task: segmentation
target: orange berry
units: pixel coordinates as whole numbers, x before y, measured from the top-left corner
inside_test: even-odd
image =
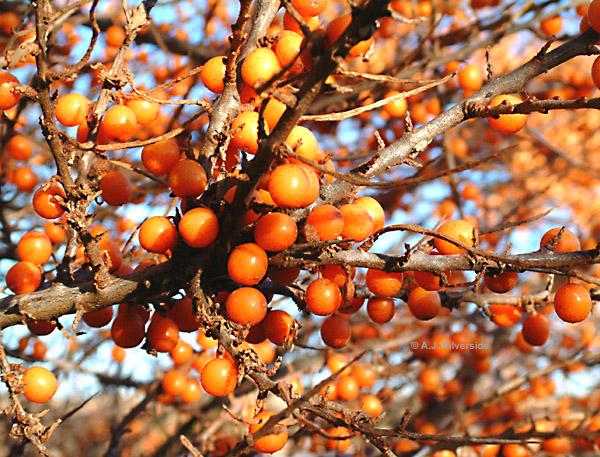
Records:
[[[553,228],[545,233],[542,237],[540,243],[540,248],[546,247],[549,248],[553,245],[553,252],[575,252],[580,250],[581,246],[579,240],[572,232],[565,228],[559,238],[558,236],[562,228]]]
[[[295,126],[286,139],[286,144],[297,154],[307,159],[314,161],[316,160],[319,152],[318,143],[313,133],[308,129],[301,126]]]
[[[375,227],[374,222],[368,211],[362,206],[353,203],[342,205],[339,209],[342,214],[344,222],[344,227],[341,234],[342,238],[352,240],[358,242],[363,241],[373,233]]]
[[[211,210],[207,208],[202,208],[198,207],[186,212],[180,220],[178,228],[179,232],[185,243],[194,248],[203,248],[208,246],[215,242],[219,233],[219,222],[215,213]]]
[[[277,166],[272,172],[269,181],[268,190],[273,200],[277,206],[285,208],[303,208],[310,205],[317,199],[319,192],[319,182],[317,177],[313,170],[305,165],[301,164],[285,164]]]
[[[360,391],[360,387],[358,383],[355,378],[351,375],[342,375],[338,380],[336,387],[336,393],[339,400],[344,401],[354,401],[358,396]]]
[[[15,106],[19,101],[22,95],[15,91],[15,87],[19,86],[19,80],[10,73],[6,72],[0,72],[0,110],[7,110]]]
[[[146,319],[142,315],[135,311],[124,308],[123,311],[120,307],[116,317],[113,322],[111,328],[111,336],[115,344],[122,348],[132,348],[138,346],[144,338],[145,334],[145,327]]]
[[[328,0],[292,0],[291,2],[294,7],[301,16],[306,17],[312,16],[316,16],[324,11],[327,6]]]
[[[168,311],[167,316],[175,322],[181,332],[192,332],[197,330],[201,324],[200,320],[195,316],[191,297],[187,296],[182,299],[175,301],[171,309]]]
[[[355,200],[353,204],[357,205],[363,208],[368,212],[372,219],[374,223],[374,231],[377,231],[384,227],[385,223],[385,214],[383,209],[379,202],[375,199],[371,197],[365,196],[367,197],[361,197]]]
[[[245,285],[256,285],[261,281],[267,272],[268,262],[268,258],[266,253],[261,247],[254,243],[245,243],[235,247],[229,256],[227,266],[229,276],[236,282]]]
[[[120,206],[130,202],[133,195],[131,184],[128,177],[122,171],[115,171],[104,174],[100,179],[99,186],[103,198],[106,203],[112,206]]]
[[[182,393],[186,386],[187,379],[185,374],[180,371],[175,369],[171,369],[166,372],[163,377],[161,383],[162,388],[165,393],[172,396],[177,396]]]
[[[26,261],[19,261],[9,269],[6,274],[5,279],[7,287],[13,291],[17,295],[30,293],[36,291],[41,284],[42,278],[42,274],[39,266],[33,263]]]
[[[522,315],[522,311],[520,307],[514,305],[504,304],[490,304],[489,307],[489,311],[491,318],[495,324],[501,327],[508,327],[514,325],[521,320]]]
[[[258,289],[251,287],[242,287],[230,293],[226,300],[225,305],[227,316],[230,320],[241,325],[255,325],[259,323],[265,318],[267,311],[267,301],[264,295]]]
[[[117,25],[112,25],[106,29],[106,41],[107,45],[113,47],[117,48],[121,46],[124,42],[126,38],[126,34],[125,30],[121,27]]]
[[[20,260],[27,261],[39,265],[46,263],[50,259],[52,252],[52,243],[46,234],[36,231],[31,231],[24,235],[19,241],[17,245],[17,254]]]
[[[37,214],[46,219],[54,219],[60,217],[64,212],[64,210],[56,197],[66,198],[66,194],[62,186],[59,183],[53,182],[46,188],[43,186],[34,193],[33,198],[33,207]]]
[[[554,299],[554,308],[556,313],[561,320],[570,323],[576,323],[584,321],[589,315],[592,308],[592,303],[590,294],[586,288],[578,284],[565,284],[557,290]]]
[[[139,125],[145,126],[150,124],[156,120],[160,111],[160,104],[142,97],[135,98],[128,98],[125,105],[132,110]]]
[[[342,302],[341,292],[336,284],[328,279],[320,278],[313,281],[306,290],[305,299],[308,309],[314,314],[321,316],[325,316],[330,315],[337,311]]]
[[[179,340],[179,329],[175,321],[167,317],[164,317],[155,312],[148,327],[146,337],[152,348],[159,352],[169,352],[176,346]]]
[[[6,144],[6,150],[10,156],[12,158],[17,161],[27,161],[31,157],[33,149],[32,142],[26,137],[20,134],[16,134],[11,137]]]
[[[329,204],[325,204],[313,208],[306,219],[306,226],[305,230],[310,233],[314,232],[319,241],[334,240],[340,236],[344,227],[344,219],[342,213],[334,206]]]
[[[115,105],[107,110],[101,122],[100,129],[104,133],[110,137],[123,142],[131,140],[137,132],[138,128],[137,120],[135,114],[132,109],[124,105]]]
[[[257,244],[266,251],[281,251],[286,249],[292,245],[296,240],[297,236],[297,227],[295,222],[292,217],[282,213],[273,212],[265,215],[259,219],[254,228],[254,238]]]
[[[588,7],[587,16],[587,21],[592,28],[597,32],[600,32],[600,0],[592,0]]]
[[[250,87],[255,88],[270,81],[275,76],[281,72],[281,68],[275,52],[268,48],[257,48],[250,52],[242,64],[241,75],[244,82]]]
[[[231,126],[231,134],[232,132],[231,144],[237,148],[255,155],[259,147],[258,141],[259,137],[259,113],[252,111],[245,111],[238,114]],[[268,126],[264,125],[266,133],[268,133]]]
[[[527,114],[503,114],[495,118],[491,117],[487,118],[488,122],[493,129],[505,135],[511,135],[516,133],[522,129],[526,125],[528,117]],[[522,101],[520,97],[512,95],[498,95],[492,99],[488,106],[493,107],[507,103],[510,105],[515,105],[521,103]]]
[[[145,220],[141,226],[138,235],[141,247],[150,252],[163,254],[168,250],[172,250],[176,245],[178,240],[178,232],[174,225],[168,218],[161,216],[154,216]]]
[[[501,293],[506,293],[514,288],[518,280],[518,275],[516,272],[506,271],[496,275],[485,274],[484,279],[484,283],[492,292]]]
[[[303,36],[291,30],[284,30],[279,36],[275,48],[276,55],[281,67],[289,67],[292,72],[296,73],[302,70],[303,67],[301,59],[299,58],[300,52],[302,48]]]
[[[374,269],[368,269],[366,277],[366,284],[369,290],[375,295],[385,297],[391,297],[396,295],[402,287],[403,281],[403,272],[391,273]]]
[[[473,225],[466,221],[458,219],[446,222],[439,227],[438,233],[470,247],[474,247],[476,234]],[[434,244],[436,248],[440,253],[445,255],[452,254],[462,254],[467,252],[466,249],[439,238],[434,238]]]
[[[203,66],[200,72],[200,77],[203,83],[208,89],[214,93],[219,94],[223,92],[226,69],[226,61],[224,56],[217,56],[208,60]]]
[[[327,42],[331,46],[340,38],[352,21],[352,14],[345,14],[334,19],[330,22],[327,28],[326,33]],[[371,47],[374,42],[374,38],[373,37],[362,41],[353,46],[349,51],[349,56],[354,57],[358,57],[364,55]]]
[[[549,36],[553,36],[557,35],[561,32],[562,28],[562,16],[556,15],[545,19],[541,21],[540,26],[541,31],[545,34]]]
[[[201,164],[193,160],[185,159],[180,161],[171,169],[168,180],[171,191],[177,196],[183,198],[195,198],[202,194],[206,188],[207,184],[207,176],[205,171]]]
[[[201,383],[205,391],[211,395],[219,397],[223,397],[233,393],[237,384],[238,370],[234,362],[227,358],[214,358],[204,365],[201,374]]]
[[[349,322],[347,318],[339,315],[331,315],[322,322],[320,333],[323,341],[326,345],[335,348],[342,348],[349,342],[351,335],[351,330]]]
[[[408,104],[406,98],[399,98],[390,102],[383,106],[383,110],[393,118],[398,118],[402,119],[405,117],[408,110]],[[385,94],[384,98],[389,98],[398,94],[401,92],[396,90],[391,90]]]
[[[88,98],[81,94],[77,93],[71,93],[58,97],[55,108],[55,114],[58,121],[63,125],[67,127],[77,126],[83,124],[86,120],[91,104]]]
[[[463,67],[458,73],[458,83],[461,88],[465,90],[472,91],[476,91],[480,89],[483,85],[483,76],[481,70],[474,64],[468,64]]]
[[[434,291],[428,291],[420,287],[417,287],[410,292],[407,303],[410,311],[418,320],[430,320],[437,316],[441,310],[441,300],[439,294]]]
[[[537,313],[528,316],[523,323],[522,330],[523,339],[529,344],[533,346],[541,346],[545,344],[548,339],[550,330],[548,318],[544,314]]]
[[[142,151],[142,163],[147,170],[158,175],[163,175],[168,174],[179,161],[180,157],[179,147],[174,139],[169,139],[145,146]]]
[[[187,404],[191,404],[196,402],[200,399],[202,395],[202,391],[200,382],[194,378],[187,376],[185,385],[183,390],[180,394],[180,397],[183,402]]]
[[[282,449],[287,442],[288,438],[287,426],[280,424],[276,424],[268,434],[254,440],[254,447],[258,452],[272,454]],[[249,433],[254,434],[258,432],[271,417],[275,415],[275,413],[268,411],[262,411],[255,416],[252,422],[249,426]]]
[[[266,105],[263,113],[264,119],[268,127],[268,130],[273,130],[286,110],[286,105],[275,98],[270,98]]]
[[[395,308],[394,301],[389,298],[373,298],[368,301],[367,306],[367,312],[371,320],[379,324],[382,324],[390,321],[393,317],[395,313]]]
[[[97,310],[84,313],[82,317],[85,323],[89,326],[95,328],[99,328],[103,327],[108,324],[112,320],[113,314],[113,310],[112,306],[108,306]]]
[[[295,331],[296,323],[292,316],[288,313],[282,310],[270,310],[267,314],[262,324],[263,329],[266,336],[271,342],[279,346],[286,344],[295,338]]]
[[[30,192],[35,189],[38,183],[38,177],[29,167],[25,166],[21,166],[16,168],[12,177],[12,181],[20,192],[26,193]],[[9,181],[10,174],[7,178]]]
[[[23,393],[28,400],[37,403],[44,403],[50,400],[56,392],[58,387],[58,383],[54,374],[46,368],[38,366],[32,366],[25,371],[22,378],[23,384]]]

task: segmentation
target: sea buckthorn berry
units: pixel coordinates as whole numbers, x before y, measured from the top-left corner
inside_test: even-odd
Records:
[[[586,288],[577,284],[565,284],[558,289],[554,298],[554,308],[556,313],[561,320],[570,323],[576,323],[584,321],[589,315],[592,308],[592,303],[590,294]]]
[[[314,314],[321,316],[325,316],[330,315],[337,311],[342,302],[342,298],[341,293],[338,287],[334,282],[324,278],[320,278],[313,281],[306,290],[305,299],[308,309]]]
[[[327,6],[328,0],[292,0],[291,2],[294,7],[301,16],[305,17],[316,16],[324,11]]]
[[[26,323],[28,329],[32,335],[43,336],[48,335],[52,333],[56,327],[56,323],[49,321],[35,321],[27,318]]]
[[[196,379],[187,375],[185,386],[183,390],[180,394],[180,398],[183,402],[187,404],[191,404],[195,403],[200,399],[202,395],[202,391],[200,382]]]
[[[56,219],[64,214],[64,210],[59,202],[57,197],[66,198],[66,194],[62,186],[59,183],[53,182],[47,186],[43,186],[34,193],[33,200],[33,207],[37,214],[42,217],[48,219]]]
[[[207,208],[202,208],[198,207],[186,212],[181,219],[178,227],[179,233],[186,244],[194,248],[203,248],[208,246],[215,242],[219,233],[219,222],[215,213],[211,210]]]
[[[7,110],[15,106],[19,102],[21,95],[15,90],[19,83],[18,79],[10,73],[6,72],[0,72],[0,110]]]
[[[107,110],[101,122],[100,127],[101,131],[110,137],[122,142],[130,141],[134,137],[138,130],[138,124],[135,114],[132,109],[124,105],[115,105]]]
[[[285,30],[293,31],[301,36],[305,36],[304,35],[301,28],[299,23],[286,11],[283,17],[283,25]],[[303,18],[308,26],[309,30],[314,31],[320,26],[320,22],[318,16],[305,16]]]
[[[306,128],[301,126],[295,126],[286,139],[286,144],[297,154],[309,160],[316,161],[319,151],[317,140],[312,132]]]
[[[267,272],[268,264],[268,258],[266,253],[261,247],[254,243],[246,243],[235,247],[229,256],[227,266],[228,273],[232,280],[243,285],[256,285],[261,281]]]
[[[33,149],[32,143],[30,139],[20,134],[16,134],[11,137],[6,144],[6,150],[12,159],[19,161],[27,161],[31,157]]]
[[[553,36],[557,35],[561,32],[562,28],[562,18],[559,14],[555,16],[552,16],[545,19],[540,22],[540,28],[543,33],[549,36]]]
[[[186,380],[186,375],[182,371],[175,369],[171,369],[166,372],[163,377],[161,383],[164,392],[168,394],[168,395],[177,396],[181,394],[185,388]]]
[[[132,110],[139,125],[145,126],[150,124],[156,120],[159,114],[160,108],[160,104],[154,101],[141,97],[127,99],[125,105]]]
[[[30,192],[34,190],[38,183],[38,178],[36,174],[32,171],[30,167],[26,166],[16,167],[12,176],[12,181],[20,192],[26,193]],[[10,182],[9,180],[10,174],[6,180]]]
[[[308,238],[313,238],[313,233],[317,238],[320,241],[334,240],[340,236],[344,227],[344,219],[342,213],[334,206],[329,204],[325,204],[313,208],[306,219],[305,231]]]
[[[374,224],[374,231],[377,231],[384,227],[385,223],[385,214],[383,209],[379,202],[375,199],[368,196],[364,196],[354,200],[353,204],[357,205],[363,208],[368,212],[372,219]]]
[[[254,440],[254,447],[258,452],[270,454],[274,453],[282,449],[287,442],[288,438],[287,426],[280,424],[276,424],[268,434]],[[262,411],[255,416],[249,426],[249,430],[250,434],[256,434],[264,425],[275,413],[268,411]]]
[[[351,335],[351,328],[347,317],[336,315],[331,315],[322,322],[320,333],[323,341],[327,346],[334,348],[342,348],[349,342]]]
[[[200,72],[200,77],[204,85],[211,91],[216,94],[222,93],[224,88],[224,82],[226,70],[226,58],[223,56],[217,56],[208,60],[203,66]]]
[[[145,168],[152,173],[159,175],[169,174],[175,165],[179,162],[180,156],[180,151],[177,142],[173,139],[168,139],[163,141],[162,141],[145,146],[142,151],[142,162]]]
[[[372,269],[368,269],[366,277],[366,284],[369,290],[375,295],[385,297],[391,297],[397,294],[401,290],[403,282],[403,273],[399,272],[395,273],[391,273],[380,270]]]
[[[476,231],[472,224],[466,221],[458,219],[460,220],[451,220],[441,225],[437,231],[438,233],[463,244],[470,247],[474,247],[476,239]],[[462,254],[467,252],[465,249],[440,238],[434,238],[434,244],[439,253],[446,255],[453,254]]]
[[[146,319],[139,313],[129,308],[131,307],[123,308],[120,307],[116,317],[113,321],[111,328],[111,337],[116,345],[122,348],[132,348],[138,346],[143,340],[145,336],[145,327]]]
[[[256,154],[259,147],[258,141],[259,137],[259,113],[252,111],[245,111],[238,114],[231,126],[232,137],[231,141],[232,145],[251,154]],[[268,126],[265,123],[264,127],[267,134],[268,132]]]
[[[54,374],[46,368],[38,366],[32,366],[25,371],[22,378],[23,384],[23,395],[30,401],[37,403],[44,403],[50,400],[56,392],[58,387],[58,383]]]
[[[26,261],[20,261],[11,267],[6,274],[5,278],[7,287],[17,295],[30,293],[36,291],[41,284],[42,278],[42,274],[39,266],[33,263]]]
[[[234,362],[228,358],[225,357],[221,358],[214,358],[204,365],[201,374],[201,384],[205,391],[211,395],[219,397],[223,397],[233,393],[237,384],[238,370]]]
[[[282,310],[270,310],[267,314],[262,324],[263,330],[266,337],[273,343],[279,346],[283,346],[293,341],[295,337],[296,323],[293,317],[288,313]]]
[[[319,181],[314,171],[305,165],[301,164],[290,164],[278,165],[272,172],[269,181],[268,191],[276,205],[283,208],[303,208],[313,203],[319,195]]]
[[[406,98],[398,98],[384,105],[383,110],[393,118],[398,118],[402,119],[405,117],[408,110],[408,104]],[[386,93],[384,97],[386,99],[394,96],[400,94],[400,91],[395,90],[391,90]]]
[[[363,207],[352,203],[341,206],[339,209],[342,214],[344,221],[344,227],[341,234],[342,238],[352,240],[358,242],[363,241],[371,235],[374,231],[375,225],[373,220],[368,211]]]
[[[297,227],[293,218],[285,214],[273,212],[265,215],[258,220],[254,228],[254,238],[257,244],[266,251],[281,251],[286,249],[292,245],[296,240],[297,236]]]
[[[103,175],[100,180],[99,187],[103,198],[106,203],[112,206],[120,206],[129,203],[133,197],[133,192],[129,178],[122,171],[113,171]]]
[[[486,274],[484,277],[484,283],[492,292],[501,293],[506,293],[514,288],[518,280],[518,275],[516,272],[506,271],[496,275]]]
[[[285,68],[289,67],[292,72],[296,73],[302,70],[303,66],[301,59],[299,58],[302,47],[303,36],[291,30],[284,30],[279,36],[275,48],[276,55],[281,67]]]
[[[38,231],[31,231],[24,235],[19,241],[17,245],[17,254],[20,260],[27,261],[39,265],[46,263],[50,258],[52,254],[52,243],[46,234]]]
[[[393,300],[389,298],[373,298],[368,301],[367,306],[367,312],[370,318],[375,322],[381,324],[388,322],[392,319],[395,313],[395,305]]]
[[[332,46],[342,35],[352,21],[352,14],[346,14],[333,19],[328,26],[326,32],[327,43]],[[362,41],[353,46],[349,51],[349,56],[354,57],[358,57],[366,54],[374,43],[374,38],[373,37]]]
[[[463,67],[458,73],[458,83],[461,88],[465,90],[473,92],[479,90],[483,85],[483,76],[481,71],[477,65],[473,64],[468,64]]]
[[[58,97],[55,108],[55,114],[58,121],[63,125],[67,127],[77,126],[83,124],[86,120],[91,104],[88,98],[81,94],[77,93],[71,93]]]
[[[564,253],[565,252],[575,252],[580,250],[581,246],[579,240],[572,232],[565,228],[561,233],[561,228],[553,228],[545,233],[542,237],[540,243],[540,248],[546,247],[554,252]]]
[[[275,76],[281,72],[281,67],[274,51],[268,48],[257,48],[250,52],[242,64],[241,74],[244,82],[252,88],[256,88],[269,81]]]
[[[436,273],[421,271],[414,271],[413,276],[418,286],[419,286],[426,290],[431,291],[438,291],[443,289],[443,283],[441,273]]]
[[[528,115],[526,114],[500,114],[497,118],[491,117],[487,118],[488,122],[493,129],[505,135],[511,135],[516,133],[522,129],[527,123]],[[522,102],[520,97],[512,95],[500,95],[493,98],[489,105],[491,107],[495,107],[502,104],[516,105]]]
[[[286,110],[286,105],[275,98],[270,98],[265,107],[263,114],[264,118],[269,130],[273,130]]]
[[[410,292],[407,303],[410,311],[418,320],[430,320],[437,316],[441,310],[441,300],[439,294],[434,291],[428,291],[420,287],[417,287]]]
[[[550,326],[548,318],[545,315],[538,313],[528,316],[523,323],[522,330],[523,339],[532,346],[541,346],[545,344],[548,339],[550,330]]]
[[[110,25],[106,30],[106,41],[107,45],[113,47],[117,48],[121,46],[124,42],[126,38],[126,34],[125,30],[121,27],[117,25]]]
[[[181,332],[192,332],[198,330],[201,322],[195,315],[191,297],[187,296],[182,299],[175,301],[171,309],[167,312],[167,316],[173,320],[174,320]]]
[[[507,304],[490,304],[489,307],[489,313],[491,318],[494,323],[500,327],[509,327],[516,324],[521,320],[522,314],[522,309],[518,306]]]
[[[179,340],[179,329],[175,321],[167,317],[164,317],[155,312],[148,327],[146,337],[152,348],[159,352],[169,352],[176,346]]]
[[[255,325],[259,323],[265,318],[267,311],[267,301],[264,295],[258,289],[251,287],[242,287],[230,293],[226,300],[225,305],[228,318],[234,322],[243,325]]]
[[[112,305],[104,308],[97,310],[84,313],[82,317],[85,323],[89,326],[95,328],[99,328],[103,327],[108,324],[112,320],[113,314],[113,310]]]
[[[592,0],[588,7],[587,16],[587,21],[592,28],[597,32],[600,32],[600,0]]]
[[[202,194],[206,188],[207,184],[207,175],[202,165],[195,161],[190,159],[185,159],[178,162],[170,171],[168,180],[170,188],[174,195],[183,198],[195,198]]]
[[[141,226],[138,234],[140,243],[143,248],[150,252],[161,254],[173,249],[176,245],[178,240],[178,232],[174,225],[168,218],[161,216],[154,216],[145,220]]]

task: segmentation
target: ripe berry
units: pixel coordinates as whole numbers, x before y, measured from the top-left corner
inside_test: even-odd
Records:
[[[342,298],[341,293],[337,285],[329,279],[320,278],[313,281],[306,290],[305,299],[308,309],[314,314],[321,316],[325,316],[330,315],[337,311],[342,302]]]
[[[267,311],[267,301],[264,295],[258,289],[251,287],[242,287],[230,293],[225,302],[227,317],[234,322],[243,325],[255,325],[259,323],[265,318]]]
[[[22,378],[23,384],[23,393],[28,400],[37,403],[44,403],[50,400],[56,392],[58,387],[58,383],[54,374],[46,368],[38,366],[32,366],[25,371]]]
[[[577,284],[565,284],[558,289],[555,295],[554,302],[554,308],[556,313],[560,319],[566,322],[571,323],[583,322],[589,315],[592,308],[592,303],[590,294],[586,288]]]
[[[187,245],[194,248],[203,248],[208,246],[215,242],[219,233],[219,222],[215,213],[211,210],[207,208],[202,208],[198,207],[186,212],[181,219],[178,226],[179,233]]]

